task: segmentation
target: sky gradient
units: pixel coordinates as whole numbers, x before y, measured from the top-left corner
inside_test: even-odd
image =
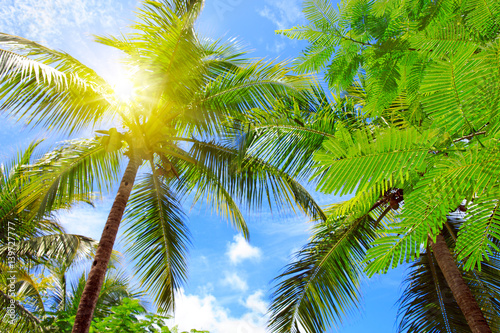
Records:
[[[179,295],[175,322],[182,329],[196,328],[209,330],[213,333],[265,333],[266,312],[273,279],[289,261],[292,254],[306,243],[312,226],[303,215],[271,213],[269,209],[246,213],[252,243],[247,242],[213,212],[203,206],[186,207],[193,242],[189,259],[189,282]],[[119,52],[93,42],[92,35],[116,34],[127,29],[127,25],[133,18],[137,0],[1,0],[0,13],[0,31],[21,36],[67,52],[94,69],[113,84],[123,79],[118,62]],[[198,25],[198,31],[208,38],[237,39],[253,51],[252,56],[270,59],[290,60],[299,54],[305,44],[276,35],[274,31],[304,23],[300,0],[206,0],[206,4]],[[377,276],[363,284],[364,297],[361,310],[350,315],[343,326],[331,332],[395,332],[396,302],[404,269],[400,268],[383,276]],[[68,232],[82,234],[98,239],[115,193],[108,193],[94,207],[80,206],[71,212],[60,214],[60,219]],[[46,138],[45,148],[63,138],[42,130],[28,130],[21,124],[2,118],[3,126],[0,127],[0,162],[10,159],[17,150],[24,148],[35,139]],[[328,204],[342,200],[336,197],[316,194],[320,204]],[[94,136],[90,130],[78,136]]]

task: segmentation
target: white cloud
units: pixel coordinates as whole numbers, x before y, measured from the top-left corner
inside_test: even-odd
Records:
[[[266,318],[262,313],[260,290],[249,297],[245,302],[249,311],[238,318],[231,316],[230,310],[222,306],[214,296],[210,294],[202,296],[196,295],[188,295],[182,289],[176,299],[176,309],[173,321],[173,325],[178,325],[180,330],[188,330],[192,329],[205,330],[216,333],[262,333],[266,332]]]
[[[225,277],[222,281],[221,281],[224,286],[227,286],[234,290],[244,292],[248,289],[248,285],[246,281],[239,276],[236,272],[230,273],[226,272]]]
[[[51,44],[57,41],[61,36],[69,30],[82,29],[86,30],[92,26],[99,25],[106,27],[113,27],[117,25],[116,16],[116,12],[123,10],[123,5],[118,2],[109,0],[25,0],[21,1],[13,0],[6,0],[0,8],[0,31],[21,35],[24,37]]]
[[[268,308],[268,304],[267,302],[263,300],[264,293],[262,290],[258,290],[247,298],[244,304],[244,305],[254,313],[264,315],[266,314]]]
[[[259,260],[262,254],[260,249],[258,247],[254,247],[247,242],[242,235],[238,235],[234,236],[234,242],[229,244],[227,254],[232,264],[237,264],[245,260]]]
[[[267,0],[269,6],[265,5],[263,9],[259,10],[259,14],[263,17],[268,19],[273,22],[277,29],[286,29],[298,24],[303,20],[303,14],[301,8],[301,0]]]
[[[79,205],[68,211],[62,211],[57,214],[58,219],[67,232],[73,234],[77,234],[91,237],[96,240],[99,240],[108,216],[109,211],[108,202],[96,202],[96,208],[84,205]]]
[[[286,42],[277,40],[278,41],[275,41],[273,45],[266,45],[266,50],[270,52],[279,53],[285,48],[287,44]]]
[[[304,22],[304,16],[302,12],[301,0],[266,0],[267,4],[258,11],[259,15],[271,21],[277,30],[281,30],[291,28]],[[284,50],[288,43],[294,43],[283,36],[279,39],[275,38],[272,43],[266,45],[266,50],[275,53],[279,53]]]

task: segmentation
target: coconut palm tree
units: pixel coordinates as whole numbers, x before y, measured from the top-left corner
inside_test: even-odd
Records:
[[[183,198],[207,201],[248,238],[248,232],[239,207],[240,202],[254,208],[267,200],[281,206],[296,202],[301,209],[315,217],[322,217],[322,212],[302,186],[287,174],[261,160],[239,153],[240,142],[234,140],[238,133],[228,126],[232,118],[244,114],[253,108],[269,106],[274,99],[300,95],[309,82],[305,77],[292,75],[283,63],[252,61],[233,43],[205,40],[199,37],[193,27],[204,1],[164,0],[160,1],[144,1],[138,13],[138,22],[131,26],[133,32],[119,37],[98,37],[97,41],[123,51],[125,64],[134,74],[135,96],[126,102],[118,99],[109,85],[92,70],[70,56],[16,36],[0,34],[0,43],[6,47],[1,50],[0,77],[0,109],[33,125],[45,126],[66,133],[72,133],[89,126],[96,128],[97,124],[115,122],[119,126],[98,131],[98,137],[65,145],[37,165],[48,176],[27,190],[24,202],[28,204],[44,193],[39,208],[43,212],[55,203],[108,186],[118,177],[121,160],[127,156],[128,162],[102,235],[80,304],[73,332],[87,332],[89,327],[121,220],[141,165],[145,165],[145,173],[139,177],[129,215],[131,222],[128,236],[136,241],[131,245],[143,281],[156,295],[155,301],[164,311],[174,307],[174,293],[186,277],[185,254],[188,235],[179,201]]]
[[[69,266],[61,263],[71,263],[90,256],[97,243],[90,238],[78,235],[66,234],[58,222],[54,213],[58,210],[70,208],[72,203],[68,200],[64,201],[62,205],[53,205],[52,210],[40,216],[36,213],[41,198],[20,210],[23,189],[33,182],[39,170],[33,170],[30,164],[35,163],[37,143],[32,144],[25,150],[19,153],[11,163],[2,164],[0,172],[0,228],[2,232],[0,238],[0,283],[2,287],[0,293],[0,300],[2,307],[0,314],[2,321],[1,330],[7,332],[35,331],[40,329],[42,317],[39,313],[45,313],[45,306],[40,282],[47,282],[43,278],[39,281],[33,275],[42,262],[46,264],[50,261],[61,262],[60,268]],[[61,289],[60,295],[65,299],[65,289]],[[87,201],[88,197],[81,197]]]

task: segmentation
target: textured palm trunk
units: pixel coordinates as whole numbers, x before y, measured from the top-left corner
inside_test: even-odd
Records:
[[[88,333],[100,292],[111,256],[114,244],[122,217],[132,189],[141,160],[135,157],[131,157],[122,179],[121,183],[110,212],[99,243],[96,253],[78,308],[72,333]]]
[[[438,234],[436,242],[429,240],[437,262],[448,284],[457,303],[465,317],[470,328],[473,333],[491,333],[491,330],[478,304],[468,286],[465,282],[461,273],[457,266],[454,258],[450,252],[443,236]]]

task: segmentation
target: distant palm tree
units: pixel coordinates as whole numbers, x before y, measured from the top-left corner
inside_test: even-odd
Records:
[[[35,267],[30,268],[19,266],[14,269],[17,280],[15,293],[15,303],[16,317],[13,321],[8,312],[8,307],[14,300],[2,292],[1,297],[2,308],[0,315],[3,319],[0,325],[2,332],[23,333],[48,332],[69,332],[71,328],[71,320],[76,314],[78,306],[86,281],[86,275],[84,274],[74,281],[67,281],[70,277],[69,272],[77,265],[74,261],[68,266],[70,260],[60,259],[43,261]],[[124,298],[139,298],[143,296],[142,292],[135,291],[131,288],[129,279],[122,272],[117,271],[112,264],[106,275],[97,303],[94,318],[104,318],[112,314],[111,307],[120,305]],[[81,252],[81,249],[75,249],[74,253]],[[2,282],[2,290],[6,287]]]
[[[37,211],[41,198],[20,210],[23,189],[36,179],[37,170],[33,170],[30,164],[34,162],[35,149],[39,143],[33,143],[25,150],[19,153],[17,157],[9,164],[2,164],[0,171],[0,276],[0,316],[2,320],[0,327],[1,332],[30,332],[40,329],[40,322],[46,310],[40,287],[40,282],[33,275],[41,266],[45,267],[50,263],[58,262],[59,271],[65,271],[77,260],[90,257],[97,242],[87,237],[76,235],[66,234],[55,218],[54,213],[57,209],[66,209],[70,207],[72,202],[68,200],[63,201],[62,205],[52,205],[52,210],[40,216]],[[60,301],[65,305],[66,293],[66,288],[59,288]],[[59,287],[64,282],[65,278],[57,280]],[[14,319],[15,324],[10,323]]]
[[[98,37],[97,41],[121,50],[125,55],[124,62],[134,73],[135,97],[125,102],[117,99],[111,87],[93,71],[65,53],[55,51],[19,37],[1,34],[0,43],[10,49],[0,50],[0,89],[1,109],[34,125],[41,125],[68,133],[103,122],[119,124],[119,129],[111,128],[98,132],[101,137],[68,144],[38,164],[41,169],[47,170],[47,177],[27,191],[25,202],[29,203],[44,192],[39,211],[49,210],[52,204],[113,184],[117,178],[122,158],[126,155],[129,160],[103,232],[80,304],[73,332],[87,332],[89,327],[121,220],[140,167],[145,162],[149,172],[139,178],[128,215],[130,223],[127,234],[142,282],[155,293],[157,303],[164,311],[174,308],[174,293],[186,278],[185,252],[189,236],[178,199],[189,197],[194,203],[203,198],[248,238],[248,232],[238,204],[245,203],[250,207],[259,206],[264,200],[278,207],[296,202],[305,211],[315,217],[323,217],[322,212],[303,187],[287,174],[261,160],[240,153],[241,141],[233,140],[240,135],[229,126],[233,117],[240,116],[255,107],[270,106],[275,99],[299,96],[309,83],[305,77],[293,76],[283,63],[252,61],[235,44],[200,39],[193,27],[204,3],[199,0],[144,1],[138,14],[139,22],[132,26],[133,32],[120,37]]]

